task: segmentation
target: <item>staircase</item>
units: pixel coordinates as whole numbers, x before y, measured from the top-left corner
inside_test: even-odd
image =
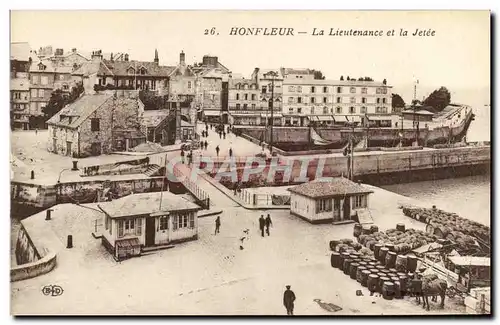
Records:
[[[161,167],[155,164],[150,164],[144,173],[144,174],[148,176],[148,177],[157,176],[159,175],[159,171]]]

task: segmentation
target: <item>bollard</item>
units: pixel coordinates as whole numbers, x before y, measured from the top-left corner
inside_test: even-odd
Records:
[[[73,239],[72,235],[68,235],[67,238],[67,248],[73,248]]]
[[[35,174],[33,170],[31,170],[31,179],[35,179]]]
[[[51,209],[47,209],[46,212],[46,216],[45,220],[51,220],[51,211],[52,211]]]
[[[74,160],[73,163],[73,168],[70,170],[75,171],[79,170],[78,169],[77,165],[78,163],[78,161]]]

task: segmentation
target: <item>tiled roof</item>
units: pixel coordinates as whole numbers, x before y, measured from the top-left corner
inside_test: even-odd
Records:
[[[249,86],[254,85],[257,87],[258,86],[253,79],[240,79],[233,78],[229,79],[229,87],[230,89],[234,89],[235,88],[237,84],[244,85],[246,85],[245,84]]]
[[[141,125],[143,125],[147,127],[155,127],[166,118],[169,114],[169,112],[165,110],[147,110],[149,111],[144,111],[141,121]]]
[[[192,69],[188,66],[183,65],[179,65],[175,67],[174,68],[170,73],[169,76],[178,76],[191,77],[195,77],[195,75]]]
[[[111,71],[112,75],[121,76],[131,76],[128,72],[129,68],[138,69],[135,71],[139,71],[143,66],[146,70],[146,75],[149,76],[163,77],[167,77],[177,68],[172,66],[164,66],[158,65],[154,62],[138,61],[117,61],[103,60],[104,65]],[[139,75],[139,73],[136,74]]]
[[[341,177],[337,177],[332,179],[331,181],[315,181],[303,184],[293,187],[289,189],[290,192],[299,194],[308,197],[312,198],[316,198],[331,197],[340,195],[370,193],[374,192],[366,188],[362,185],[355,183],[351,181],[346,178]]]
[[[10,80],[10,90],[28,91],[29,89],[29,81],[28,79],[20,78],[15,78]]]
[[[35,73],[37,72],[42,73],[65,73],[69,74],[71,73],[73,68],[70,66],[65,65],[61,64],[57,64],[53,63],[50,59],[43,59],[45,60],[37,61],[33,61],[30,67],[29,73]],[[46,68],[44,70],[40,70],[39,67],[42,63],[45,67]]]
[[[202,209],[197,205],[187,200],[180,196],[167,192],[155,192],[153,193],[143,193],[130,195],[108,202],[99,203],[100,208],[106,212],[111,218],[150,214],[160,212],[160,211],[164,212],[188,210],[197,210]],[[161,211],[160,209],[160,200],[161,202]]]
[[[33,53],[29,43],[25,42],[13,42],[10,46],[10,59],[13,60],[25,61],[29,61],[29,58],[35,59],[37,55]]]
[[[109,94],[103,94],[99,94],[89,95],[84,95],[75,101],[62,109],[60,111],[47,121],[47,124],[67,127],[72,128],[76,128],[92,114],[96,110],[110,98],[113,96]],[[63,117],[61,120],[61,114]],[[71,116],[71,124],[70,122],[70,118]]]

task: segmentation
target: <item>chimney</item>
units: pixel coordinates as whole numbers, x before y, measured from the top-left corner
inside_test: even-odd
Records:
[[[185,55],[183,51],[181,51],[180,56],[180,65],[185,65]]]
[[[63,56],[64,52],[64,50],[60,48],[57,48],[55,52],[55,56]]]
[[[155,55],[154,62],[157,64],[155,65],[159,65],[159,61],[158,52],[156,48],[155,51]]]
[[[129,61],[129,56],[127,52],[124,56],[124,61],[128,61],[127,62]]]
[[[76,48],[72,48],[72,53],[76,53],[77,49]]]
[[[97,50],[92,52],[92,56],[91,57],[92,61],[101,61],[102,59],[102,52],[101,50]]]

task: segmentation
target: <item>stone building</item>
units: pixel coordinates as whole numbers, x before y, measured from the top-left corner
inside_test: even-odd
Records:
[[[29,43],[25,42],[12,42],[10,45],[10,78],[26,78],[30,68],[32,61],[37,58],[36,54],[30,47]]]
[[[42,60],[37,62],[32,62],[30,69],[30,113],[34,116],[39,116],[43,115],[43,108],[48,104],[53,90],[59,88],[64,92],[70,92],[73,82],[71,77],[72,67],[62,65],[58,65],[49,60]]]
[[[29,88],[29,80],[26,78],[15,78],[10,80],[10,108],[11,124],[12,128],[17,129],[22,129],[26,130],[29,129],[30,106],[29,101],[29,97],[30,93]]]
[[[118,90],[92,94],[88,91],[74,102],[64,108],[56,114],[47,122],[49,128],[48,151],[62,155],[81,157],[94,156],[110,153],[114,151],[126,151],[146,141],[146,136],[141,131],[140,121],[144,108],[135,91]]]

